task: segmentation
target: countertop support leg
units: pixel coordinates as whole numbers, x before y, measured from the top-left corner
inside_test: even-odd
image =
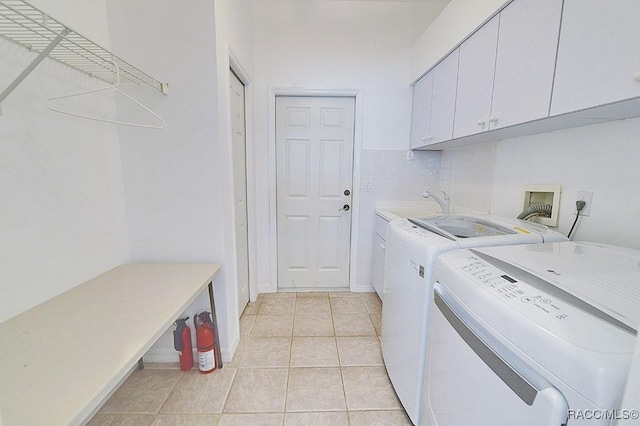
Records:
[[[66,36],[71,31],[66,28],[41,52],[4,91],[0,93],[0,104],[33,70],[49,55],[49,54]]]
[[[213,281],[209,283],[208,288],[210,303],[211,307],[212,319],[214,325],[215,345],[214,352],[215,350],[215,358],[217,363],[216,368],[219,369],[223,368],[222,356],[221,355],[220,342],[219,338],[217,317],[215,307],[215,303],[213,289]]]

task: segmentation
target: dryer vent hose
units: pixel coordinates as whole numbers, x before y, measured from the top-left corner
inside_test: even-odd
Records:
[[[532,204],[526,209],[517,217],[518,219],[529,220],[534,217],[539,216],[547,217],[551,217],[552,208],[552,204]]]

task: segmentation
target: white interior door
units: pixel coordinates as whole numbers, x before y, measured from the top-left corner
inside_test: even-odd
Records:
[[[238,305],[238,311],[241,315],[249,299],[249,276],[248,253],[247,211],[246,152],[245,115],[245,102],[244,85],[230,69],[230,101],[232,140],[233,172],[234,180],[235,222],[236,255],[237,263]]]
[[[349,288],[349,282],[352,182],[355,98],[349,97],[276,97],[277,218],[278,289],[298,289]]]

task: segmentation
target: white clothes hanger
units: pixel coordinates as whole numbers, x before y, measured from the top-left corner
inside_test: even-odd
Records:
[[[118,88],[120,84],[120,69],[115,61],[110,61],[114,64],[116,71],[116,83],[109,87],[98,89],[62,96],[50,98],[45,103],[46,107],[51,111],[67,115],[90,120],[115,124],[146,128],[153,128],[160,129],[165,127],[166,123],[161,117],[140,102]],[[159,124],[145,124],[130,122],[106,119],[79,114],[66,111],[59,109],[52,105],[52,101],[84,96],[90,94],[101,92],[104,91],[114,91],[122,95],[134,103],[142,108],[158,120]]]

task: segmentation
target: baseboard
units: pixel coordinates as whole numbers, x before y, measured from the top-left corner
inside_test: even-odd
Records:
[[[147,351],[143,357],[143,361],[152,363],[156,362],[161,363],[172,363],[179,362],[179,356],[178,352],[173,349],[165,348],[152,348]]]
[[[152,348],[146,352],[143,358],[144,362],[155,363],[174,363],[179,362],[179,353],[172,348]],[[240,341],[236,341],[232,350],[226,347],[222,347],[220,348],[223,363],[231,361]],[[197,360],[197,351],[194,347],[193,351],[194,361]]]
[[[375,292],[375,290],[373,286],[369,284],[370,285],[357,285],[353,286],[350,290],[352,292]]]

